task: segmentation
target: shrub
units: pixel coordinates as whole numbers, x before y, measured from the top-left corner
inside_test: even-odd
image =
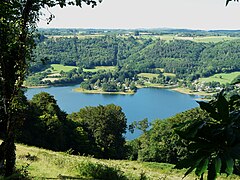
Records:
[[[124,176],[124,172],[115,167],[110,167],[104,164],[97,163],[93,163],[88,161],[87,162],[83,162],[83,163],[79,165],[80,175],[89,178],[99,179],[110,180],[123,180],[128,179]]]

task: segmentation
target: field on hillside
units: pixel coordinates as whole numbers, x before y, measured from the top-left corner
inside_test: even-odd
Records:
[[[111,179],[111,177],[100,177],[96,177],[102,170],[102,176],[107,176],[108,172],[113,177],[117,171],[122,177],[126,177],[128,179],[140,179],[144,177],[152,180],[161,178],[172,179],[179,179],[183,176],[184,172],[183,170],[172,169],[174,165],[162,163],[143,163],[135,161],[119,160],[101,160],[90,157],[76,156],[70,155],[67,153],[55,152],[47,150],[34,147],[30,147],[23,145],[17,145],[17,168],[23,168],[28,171],[29,176],[35,179],[58,179],[56,178],[68,179],[72,178],[95,179]],[[185,179],[191,179],[195,175],[191,175],[190,177]],[[92,171],[94,169],[97,171]]]
[[[240,39],[240,37],[236,37],[222,36],[203,36],[191,37],[177,36],[173,34],[168,34],[170,35],[143,35],[140,37],[146,38],[159,39],[157,38],[168,41],[173,40],[190,40],[196,42],[201,42],[206,43],[211,42],[215,43],[223,41],[231,40]]]
[[[156,79],[159,75],[160,74],[148,73],[141,73],[137,75],[140,77],[145,77],[143,78],[153,79],[155,77]]]
[[[117,37],[126,38],[128,38],[130,35],[136,37],[136,38],[140,37],[148,39],[150,38],[155,39],[160,39],[168,41],[171,40],[191,40],[195,42],[202,42],[206,43],[210,42],[217,43],[217,42],[231,40],[240,39],[240,37],[221,36],[199,36],[195,37],[183,36],[178,36],[174,34],[156,35],[143,34],[139,36],[134,36],[133,33],[131,34],[121,35]],[[82,34],[78,34],[76,35],[60,35],[48,36],[48,38],[55,38],[53,39],[60,38],[74,38],[76,37],[80,39],[91,38],[95,38],[105,36],[105,34],[92,34],[86,35]]]
[[[157,180],[161,179],[170,180],[181,180],[186,170],[181,170],[173,169],[174,165],[163,163],[147,162],[143,162],[124,160],[108,160],[96,159],[91,157],[77,156],[71,155],[67,152],[57,152],[19,144],[17,144],[16,152],[17,158],[16,162],[17,164],[17,168],[20,169],[23,174],[26,175],[32,179],[106,179],[121,179],[138,180],[142,179]],[[217,179],[240,179],[239,177],[234,175],[227,177],[224,175]],[[196,177],[193,173],[185,178],[187,180],[196,179]]]
[[[216,74],[207,78],[201,78],[200,77],[199,82],[214,82],[212,81],[218,82],[222,84],[231,83],[233,79],[234,79],[238,76],[240,75],[240,72],[233,72],[231,73],[222,73]]]
[[[51,64],[51,68],[46,69],[45,71],[46,71],[50,70],[52,74],[53,73],[60,73],[61,71],[68,72],[76,68],[79,68],[76,66],[67,66],[60,64]],[[85,69],[84,67],[83,71],[86,72],[96,72],[101,70],[112,71],[116,70],[116,66],[96,66],[95,68],[91,69]]]
[[[96,72],[101,70],[112,71],[116,70],[116,66],[97,66],[93,69],[85,69],[84,67],[83,71],[88,72]]]
[[[51,68],[46,69],[45,71],[48,71],[49,70],[53,73],[60,73],[61,71],[68,72],[76,68],[79,68],[76,66],[67,66],[60,64],[51,64]]]
[[[196,37],[192,39],[192,41],[197,42],[201,42],[206,43],[211,42],[215,43],[223,41],[233,40],[240,39],[240,37],[236,37],[222,36],[204,36],[202,37]]]
[[[140,77],[144,77],[149,79],[153,79],[155,77],[156,79],[159,75],[160,74],[148,73],[141,73],[137,75]],[[176,74],[170,73],[163,73],[164,76],[175,77],[176,77]]]

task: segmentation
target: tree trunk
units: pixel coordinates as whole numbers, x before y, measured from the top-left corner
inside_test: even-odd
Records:
[[[16,154],[15,153],[16,148],[14,142],[14,134],[12,133],[10,133],[5,141],[5,158],[6,162],[5,167],[5,176],[7,177],[13,174],[15,169]]]

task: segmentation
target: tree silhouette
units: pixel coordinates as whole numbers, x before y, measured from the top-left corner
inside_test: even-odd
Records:
[[[226,0],[226,6],[228,6],[229,2],[233,0],[230,0]],[[239,0],[234,0],[235,1],[239,2]]]

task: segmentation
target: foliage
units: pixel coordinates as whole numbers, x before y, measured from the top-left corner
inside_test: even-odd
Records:
[[[23,143],[36,146],[54,150],[59,151],[66,151],[72,148],[73,154],[94,154],[91,150],[93,148],[90,144],[88,138],[87,131],[86,133],[79,123],[66,118],[66,113],[61,110],[57,104],[53,96],[45,92],[41,92],[41,93],[34,95],[32,99],[28,103],[28,109],[26,119],[17,135],[16,140]]]
[[[170,118],[163,120],[155,120],[151,125],[151,130],[145,131],[148,126],[146,119],[137,123],[133,123],[132,127],[133,126],[138,128],[145,132],[141,137],[127,143],[128,150],[128,157],[131,159],[136,160],[156,162],[163,162],[175,164],[183,158],[187,157],[188,153],[186,146],[189,142],[183,140],[177,135],[172,127],[186,121],[191,121],[194,117],[201,116],[205,117],[202,110],[195,108],[196,109],[189,110],[185,112],[180,113]]]
[[[219,173],[225,173],[230,176],[236,170],[237,162],[240,158],[239,151],[240,145],[239,126],[240,116],[239,95],[232,97],[228,102],[223,95],[222,91],[217,97],[217,99],[209,102],[199,102],[201,109],[205,110],[209,116],[204,118],[200,117],[196,117],[194,120],[185,122],[185,123],[180,125],[176,130],[180,137],[187,140],[191,142],[187,147],[191,154],[185,159],[177,164],[175,168],[189,168],[185,175],[185,176],[194,170],[197,176],[203,178],[203,174],[208,170],[208,179],[216,179]]]
[[[34,95],[33,99],[29,102],[29,106],[28,115],[21,129],[21,133],[17,136],[17,140],[25,143],[41,147],[57,150],[63,149],[66,141],[63,132],[64,122],[66,118],[66,114],[62,111],[60,109],[56,103],[56,100],[50,94],[43,92],[36,95]]]
[[[126,132],[126,119],[125,115],[122,111],[121,107],[112,104],[104,106],[100,105],[96,107],[88,107],[81,109],[78,113],[74,113],[68,117],[75,121],[80,123],[83,128],[88,134],[90,142],[95,146],[95,155],[105,158],[123,158],[124,154],[124,148],[125,140],[122,134]]]
[[[122,171],[115,167],[110,167],[104,164],[96,163],[92,163],[88,161],[86,162],[84,162],[79,165],[80,175],[85,177],[97,179],[103,179],[110,180],[114,179],[115,180],[123,180],[127,179]]]

